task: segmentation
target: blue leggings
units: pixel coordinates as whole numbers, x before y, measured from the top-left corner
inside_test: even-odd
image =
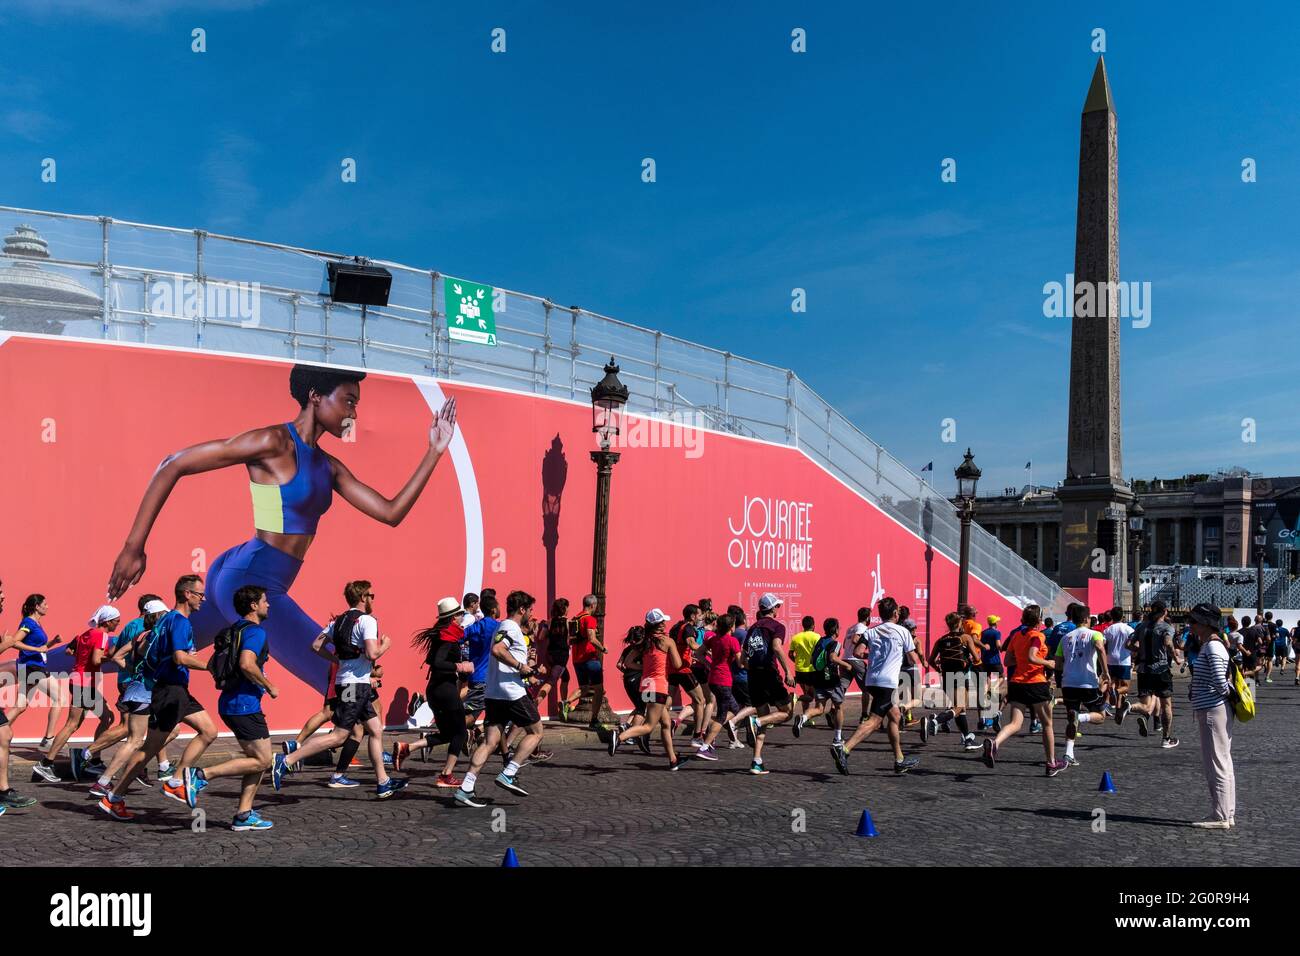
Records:
[[[191,617],[196,647],[206,647],[221,629],[239,619],[233,604],[234,593],[244,585],[253,584],[266,588],[271,612],[264,625],[269,639],[271,655],[297,678],[322,693],[326,690],[329,663],[312,651],[311,644],[323,629],[287,594],[302,566],[302,561],[258,539],[254,538],[221,554],[213,563],[206,578],[206,598],[199,611]]]

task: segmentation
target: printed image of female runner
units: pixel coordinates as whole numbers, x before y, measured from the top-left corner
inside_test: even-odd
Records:
[[[413,508],[455,432],[457,403],[453,396],[437,411],[429,430],[429,447],[400,492],[390,499],[356,478],[343,462],[318,447],[325,433],[340,439],[356,421],[363,373],[299,364],[289,374],[289,391],[300,407],[293,421],[250,430],[232,438],[213,440],[167,455],[151,478],[109,580],[107,593],[115,600],[142,578],[146,568],[146,544],[150,531],[177,482],[184,477],[240,465],[248,470],[254,515],[255,537],[222,553],[212,564],[207,577],[208,599],[191,620],[197,646],[208,644],[221,628],[237,620],[232,598],[239,587],[253,583],[266,589],[272,610],[267,626],[273,656],[294,675],[317,690],[324,691],[329,664],[312,651],[312,642],[322,629],[288,594],[317,532],[318,523],[336,493],[364,515],[395,527]]]

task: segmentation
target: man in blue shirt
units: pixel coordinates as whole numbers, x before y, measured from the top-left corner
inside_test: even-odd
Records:
[[[194,770],[195,797],[205,788],[210,780],[230,776],[241,776],[241,789],[238,810],[230,828],[235,831],[266,830],[273,826],[271,821],[261,818],[253,809],[253,802],[264,774],[272,766],[272,753],[267,722],[261,708],[261,697],[267,692],[273,700],[278,697],[278,690],[265,675],[264,668],[270,652],[268,636],[263,626],[269,615],[269,603],[265,588],[255,585],[244,585],[233,594],[234,607],[243,620],[236,622],[235,649],[239,674],[222,689],[218,702],[218,714],[233,733],[244,754],[208,768]]]
[[[468,727],[473,737],[476,722],[485,709],[485,692],[492,646],[501,622],[498,618],[500,611],[499,603],[494,593],[485,593],[481,597],[480,609],[485,616],[474,623],[466,630],[462,646],[463,659],[474,663],[474,670],[470,678],[468,694],[463,702]]]
[[[126,811],[122,797],[150,759],[155,757],[178,724],[184,723],[196,732],[182,756],[177,775],[163,783],[163,794],[194,808],[196,799],[192,766],[216,738],[215,723],[189,692],[189,669],[207,670],[205,662],[193,654],[193,631],[189,619],[203,604],[206,591],[201,575],[185,575],[178,579],[174,588],[176,607],[158,622],[144,657],[142,680],[152,691],[148,734],[143,747],[134,756],[119,781],[101,802],[100,807],[115,820],[130,820],[132,815]]]

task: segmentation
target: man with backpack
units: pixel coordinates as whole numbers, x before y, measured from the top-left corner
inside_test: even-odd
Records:
[[[352,737],[354,728],[361,724],[367,734],[368,751],[377,779],[376,797],[387,799],[407,786],[407,779],[388,776],[383,759],[383,726],[374,706],[376,695],[371,681],[377,660],[392,646],[388,635],[380,635],[373,611],[374,593],[370,581],[356,580],[345,585],[344,596],[350,609],[332,621],[321,634],[328,637],[339,660],[335,689],[332,732],[312,738],[289,754],[275,754],[272,767],[272,785],[279,792],[285,774],[304,759],[322,751],[342,746]]]
[[[189,770],[215,739],[217,732],[212,719],[189,692],[189,669],[206,670],[208,665],[193,654],[193,631],[189,618],[202,606],[206,591],[202,576],[190,574],[180,577],[174,586],[175,608],[158,621],[151,630],[139,669],[143,689],[151,692],[149,710],[149,729],[142,748],[132,758],[120,781],[101,801],[101,807],[116,820],[130,819],[130,815],[113,813],[114,806],[150,760],[156,756],[177,726],[182,722],[197,732],[185,749],[174,776],[161,784],[164,794],[193,808],[195,804],[194,775]]]
[[[842,657],[839,639],[839,622],[837,618],[826,618],[823,623],[823,634],[812,648],[810,659],[813,688],[813,702],[798,719],[802,723],[824,714],[835,733],[835,741],[842,741],[842,708],[847,682],[853,676],[853,667]]]
[[[750,773],[756,775],[768,775],[762,759],[765,728],[789,719],[791,692],[795,685],[794,668],[785,651],[786,628],[774,615],[783,602],[771,592],[760,596],[757,619],[748,630],[742,650],[743,663],[747,670],[751,703],[757,710],[757,716],[749,716],[747,722],[749,741],[754,750]]]
[[[1180,744],[1172,735],[1173,709],[1173,679],[1171,666],[1176,657],[1174,628],[1167,620],[1167,607],[1162,601],[1154,601],[1145,620],[1133,632],[1132,647],[1136,652],[1140,703],[1131,706],[1130,710],[1137,715],[1139,733],[1144,737],[1149,736],[1148,718],[1158,718],[1163,734],[1162,749],[1172,749]]]
[[[265,772],[272,766],[272,751],[266,719],[261,708],[261,697],[267,692],[273,700],[278,697],[278,690],[266,677],[264,668],[270,652],[268,636],[263,626],[270,609],[265,587],[247,584],[234,592],[233,603],[241,619],[217,635],[209,669],[219,690],[218,713],[233,733],[245,756],[230,759],[209,768],[193,770],[195,798],[213,778],[241,776],[241,789],[238,809],[230,828],[236,831],[264,830],[272,828],[272,822],[261,818],[253,808],[253,802]]]

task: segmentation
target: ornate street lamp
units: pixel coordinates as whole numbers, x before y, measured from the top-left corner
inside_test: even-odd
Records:
[[[1260,520],[1254,536],[1257,577],[1257,621],[1264,615],[1264,563],[1265,549],[1267,542],[1267,528]]]
[[[1129,511],[1128,526],[1133,547],[1132,554],[1132,612],[1135,619],[1141,617],[1140,582],[1141,541],[1144,528],[1144,519],[1145,511],[1136,497]]]
[[[613,465],[620,459],[620,454],[609,450],[612,442],[622,431],[623,411],[629,397],[629,389],[618,379],[619,368],[612,356],[604,369],[605,375],[591,390],[593,422],[592,432],[599,436],[600,450],[591,452],[591,457],[597,468],[597,485],[592,575],[592,592],[596,597],[597,638],[604,647],[605,598],[608,552],[608,530],[610,491]],[[589,719],[594,723],[600,719],[601,715],[592,713]]]
[[[968,604],[968,593],[970,529],[974,514],[977,483],[983,472],[974,464],[972,453],[969,447],[963,461],[955,471],[958,487],[958,499],[960,503],[960,512],[961,528],[958,603],[959,607]]]

